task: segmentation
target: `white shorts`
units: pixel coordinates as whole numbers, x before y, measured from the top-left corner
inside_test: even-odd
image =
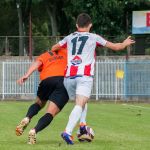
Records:
[[[86,76],[82,76],[82,77],[69,78],[68,76],[68,78],[64,78],[64,85],[68,93],[69,97],[69,99],[74,100],[76,97],[76,95],[81,95],[89,98],[90,97],[93,84],[93,77]]]

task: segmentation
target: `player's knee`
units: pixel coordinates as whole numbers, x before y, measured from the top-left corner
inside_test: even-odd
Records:
[[[57,115],[60,111],[60,110],[56,104],[52,102],[49,103],[49,104],[46,112],[52,114],[53,117]]]
[[[76,98],[76,105],[78,105],[82,107],[83,108],[84,108],[86,103],[87,103],[88,99],[88,98],[84,96],[79,96],[79,94]]]
[[[36,101],[35,103],[36,103],[42,108],[45,106],[46,102],[47,101],[41,101],[38,97]]]
[[[82,101],[77,101],[76,104],[77,105],[81,106],[83,109],[85,107],[86,101],[84,101],[80,100]]]
[[[38,102],[40,101],[36,102],[42,109],[44,107],[46,103],[44,102]]]
[[[49,110],[45,112],[48,113],[52,115],[54,118],[59,112],[59,110]]]

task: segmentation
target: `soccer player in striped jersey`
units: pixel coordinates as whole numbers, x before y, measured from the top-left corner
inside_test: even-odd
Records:
[[[91,33],[90,32],[91,26],[92,28],[92,23],[91,19],[89,15],[85,13],[81,13],[77,18],[76,24],[77,30],[77,31],[67,36],[52,47],[52,51],[58,51],[61,47],[66,47],[68,51],[68,57],[67,68],[65,77],[64,82],[64,84],[68,92],[70,98],[75,100],[76,103],[69,117],[69,120],[65,130],[61,135],[63,139],[68,143],[66,144],[74,144],[72,138],[72,132],[78,121],[83,118],[83,122],[82,124],[86,125],[85,119],[87,108],[87,103],[90,96],[93,83],[94,70],[95,58],[95,48],[98,46],[103,46],[111,49],[116,51],[121,50],[134,43],[136,42],[130,38],[130,36],[121,43],[113,43],[104,39],[104,38],[99,35]],[[81,120],[80,123],[82,122]]]

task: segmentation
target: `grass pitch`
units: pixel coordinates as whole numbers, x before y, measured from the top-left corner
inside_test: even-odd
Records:
[[[94,129],[95,133],[95,139],[90,143],[78,143],[76,136],[77,126],[74,132],[75,141],[75,145],[71,146],[66,145],[62,139],[60,138],[60,134],[64,129],[68,120],[68,117],[73,107],[73,103],[68,103],[62,111],[53,121],[52,124],[37,135],[37,144],[33,145],[27,145],[28,133],[29,129],[33,128],[36,124],[39,118],[46,112],[44,108],[38,115],[34,117],[22,136],[18,137],[15,134],[15,127],[25,115],[28,108],[33,102],[7,102],[3,101],[5,102],[0,102],[0,150],[71,150],[69,149],[76,150],[150,150],[150,104],[135,104],[133,105],[129,104],[125,105],[121,104],[105,103],[89,103],[87,120],[89,125]]]

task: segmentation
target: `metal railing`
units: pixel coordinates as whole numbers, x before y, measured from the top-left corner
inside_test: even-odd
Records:
[[[31,61],[27,60],[29,61],[24,62],[20,61],[21,62],[1,62],[1,67],[2,73],[0,78],[1,82],[0,83],[2,88],[0,90],[0,94],[2,99],[18,98],[25,99],[27,97],[35,97],[36,89],[37,91],[37,86],[39,81],[38,77],[38,73],[36,72],[33,73],[30,77],[22,86],[18,85],[16,81],[26,72],[29,67],[31,63]]]
[[[149,79],[150,71],[150,61],[143,61],[145,60],[137,61],[127,61],[124,59],[114,60],[108,59],[110,60],[97,60],[96,62],[94,82],[92,92],[92,97],[96,99],[96,100],[103,99],[110,99],[115,100],[119,99],[124,100],[129,100],[136,97],[143,98],[149,98],[150,96],[150,77]],[[37,72],[33,73],[31,76],[24,85],[21,86],[17,85],[16,80],[23,75],[31,63],[32,62],[28,60],[23,62],[21,61],[1,62],[0,65],[1,74],[0,77],[0,95],[1,99],[5,99],[16,98],[18,99],[33,98],[36,96],[36,91],[38,86],[39,80],[39,76]],[[121,77],[117,75],[117,73],[121,73]]]
[[[120,98],[122,99],[124,95],[124,79],[117,78],[116,75],[116,71],[121,70],[123,70],[124,72],[125,60],[123,59],[119,60],[99,60],[96,62],[95,79],[95,83],[94,88],[95,86],[96,91],[91,94],[95,95],[96,99],[97,100],[101,98],[102,99],[115,99]]]

